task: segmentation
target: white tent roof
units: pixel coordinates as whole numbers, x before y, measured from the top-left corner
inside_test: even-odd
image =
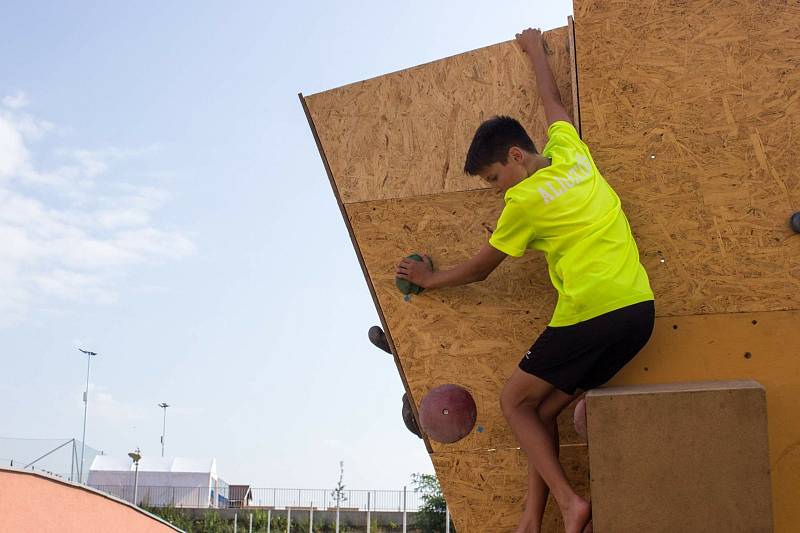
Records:
[[[142,457],[139,462],[138,475],[138,499],[155,505],[168,504],[179,506],[206,507],[218,505],[220,500],[219,491],[220,482],[216,472],[216,460],[212,458],[164,458],[156,457]],[[135,468],[131,459],[125,456],[102,456],[95,457],[90,468],[88,479],[89,485],[126,499],[132,498],[132,488],[136,481]]]
[[[144,472],[196,473],[211,474],[216,475],[216,458],[194,458],[176,457],[172,458],[152,457],[142,457],[139,462],[139,470],[140,474]],[[91,465],[90,471],[99,472],[127,472],[135,470],[132,460],[126,456],[97,455]]]

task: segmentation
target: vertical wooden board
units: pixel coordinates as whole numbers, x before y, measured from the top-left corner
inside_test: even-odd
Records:
[[[753,380],[738,380],[613,387],[597,389],[586,394],[591,472],[592,513],[594,530],[623,533],[689,531],[694,532],[772,532],[773,528],[770,470],[768,460],[766,394],[763,386]]]
[[[788,218],[800,203],[800,155],[796,141],[800,134],[800,3],[783,1],[715,0],[634,3],[627,0],[574,0],[579,97],[583,135],[605,177],[620,194],[634,230],[640,233],[642,255],[648,260],[665,261],[650,275],[662,315],[796,309],[800,306],[800,242],[788,228]]]
[[[527,459],[524,453],[517,448],[507,449],[449,453],[433,453],[431,457],[446,500],[450,508],[456,530],[460,533],[507,533],[516,529],[524,509],[524,502],[527,492]],[[561,445],[560,460],[570,483],[578,494],[588,499],[589,493],[588,451],[585,445]],[[542,526],[543,533],[564,532],[563,520],[551,495],[546,508]]]
[[[657,318],[653,337],[643,350],[608,385],[658,384],[676,382],[754,379],[763,385],[766,390],[773,510],[776,532],[795,531],[800,521],[800,509],[796,504],[800,499],[800,411],[797,407],[800,394],[800,358],[796,352],[800,342],[800,311],[777,311],[771,312],[704,315]]]
[[[330,165],[334,180],[344,203],[414,196],[441,192],[488,188],[479,178],[465,175],[463,171],[464,158],[477,126],[492,115],[509,115],[521,120],[540,149],[545,144],[547,124],[537,92],[534,72],[527,57],[514,41],[502,43],[306,97],[306,101]],[[567,27],[545,32],[545,40],[551,53],[550,62],[566,108],[572,111],[570,58]]]
[[[434,452],[512,447],[517,445],[499,408],[499,392],[521,358],[550,319],[555,302],[555,291],[549,284],[546,264],[540,255],[528,254],[522,259],[508,259],[484,282],[461,287],[427,291],[406,301],[395,285],[395,267],[402,257],[414,251],[431,254],[435,264],[444,267],[468,258],[486,241],[502,208],[502,197],[490,191],[480,190],[394,200],[349,204],[345,206],[390,333],[413,399],[417,405],[431,388],[446,383],[458,384],[469,390],[479,407],[476,427],[470,435],[455,444],[431,443]]]
[[[575,35],[574,20],[572,16],[568,16],[568,41],[570,57],[571,86],[572,92],[572,102],[573,108],[572,112],[573,122],[580,136],[582,137],[581,130],[580,102],[578,96],[578,82],[577,59],[575,45]]]

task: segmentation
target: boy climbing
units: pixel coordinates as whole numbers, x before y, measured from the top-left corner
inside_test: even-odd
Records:
[[[606,383],[640,351],[652,333],[654,318],[653,294],[619,198],[600,173],[565,110],[549,65],[539,29],[527,29],[515,38],[532,62],[548,124],[548,142],[540,154],[519,122],[509,117],[494,117],[479,125],[467,154],[464,170],[471,175],[479,175],[504,195],[505,205],[488,243],[483,245],[474,257],[450,269],[433,271],[428,255],[420,262],[404,258],[397,267],[397,276],[428,289],[467,284],[485,279],[507,256],[521,257],[528,248],[544,252],[551,280],[558,293],[558,301],[550,323],[532,345],[506,383],[500,398],[501,409],[528,460],[528,491],[524,512],[516,533],[539,532],[548,495],[551,491],[562,513],[567,533],[579,533],[591,527],[591,505],[572,489],[558,460],[559,440],[556,418],[560,412],[583,392]]]

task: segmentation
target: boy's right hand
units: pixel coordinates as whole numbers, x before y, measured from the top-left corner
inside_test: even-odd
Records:
[[[408,258],[403,258],[397,267],[396,273],[396,277],[406,280],[423,288],[429,288],[429,283],[430,279],[433,274],[433,268],[430,256],[426,254],[422,256],[423,262],[413,260]]]
[[[537,28],[535,29],[528,28],[520,33],[516,34],[516,40],[524,51],[530,54],[534,51],[542,48],[542,34],[541,30]]]

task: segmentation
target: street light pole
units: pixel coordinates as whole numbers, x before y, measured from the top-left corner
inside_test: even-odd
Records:
[[[87,372],[86,387],[83,398],[85,406],[84,413],[82,442],[81,461],[79,472],[79,482],[83,483],[85,445],[86,429],[86,425],[88,406],[88,392],[91,356],[97,356],[97,353],[78,348],[79,351],[87,355]]]
[[[141,453],[139,448],[137,447],[135,451],[128,454],[133,461],[135,466],[135,477],[134,481],[133,504],[138,505],[137,499],[138,485],[138,473],[139,461],[141,458]]]
[[[166,417],[166,409],[170,406],[165,402],[163,402],[157,405],[164,409],[163,418],[163,423],[161,440],[162,454],[162,458],[164,457],[165,439]]]

